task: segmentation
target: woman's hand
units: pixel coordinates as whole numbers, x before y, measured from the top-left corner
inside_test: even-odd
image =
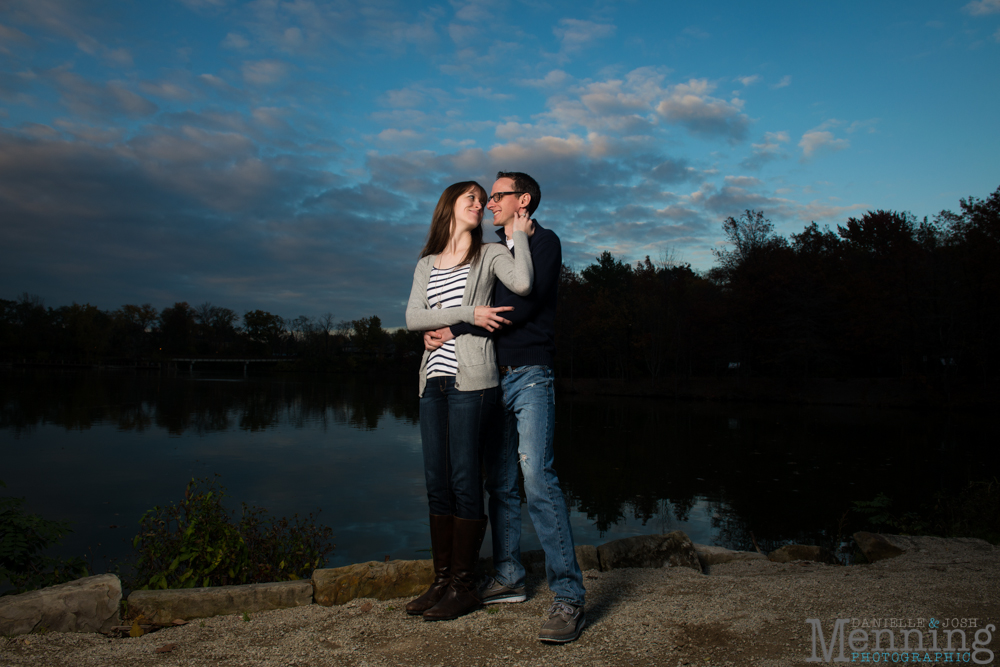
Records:
[[[496,307],[476,306],[475,311],[474,324],[491,332],[495,331],[505,324],[510,326],[511,322],[499,315],[499,313],[513,310],[513,306]]]
[[[423,337],[425,349],[431,351],[440,347],[446,342],[454,337],[449,327],[425,332]]]
[[[526,233],[529,238],[533,235],[534,229],[534,222],[524,208],[515,213],[514,225],[513,227],[514,231],[521,231]]]

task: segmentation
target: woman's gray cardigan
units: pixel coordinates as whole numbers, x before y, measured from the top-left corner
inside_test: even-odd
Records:
[[[414,331],[428,331],[464,322],[475,324],[475,306],[492,305],[494,281],[499,278],[512,292],[522,296],[529,294],[533,283],[533,266],[528,245],[528,236],[517,230],[514,234],[514,256],[502,243],[483,244],[479,257],[471,266],[460,306],[453,308],[432,308],[427,297],[427,285],[436,255],[431,255],[421,258],[416,267],[406,313],[407,329]],[[499,380],[492,338],[466,335],[455,338],[455,345],[458,367],[455,387],[462,391],[476,391],[498,386]],[[419,376],[419,395],[423,396],[425,386],[429,351],[424,350]]]

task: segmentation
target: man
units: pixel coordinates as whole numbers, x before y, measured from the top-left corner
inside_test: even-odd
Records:
[[[517,480],[518,463],[523,474],[529,514],[545,553],[547,581],[555,600],[538,636],[543,643],[565,643],[577,639],[585,624],[583,576],[576,559],[567,506],[553,467],[555,318],[562,249],[557,234],[536,224],[528,242],[534,266],[534,288],[526,298],[514,295],[498,280],[494,294],[494,307],[513,307],[509,311],[478,320],[486,329],[463,324],[425,334],[425,346],[436,347],[457,335],[494,335],[504,403],[503,424],[485,434],[484,455],[496,577],[487,581],[480,592],[483,604],[526,601],[524,568],[520,560],[521,509]],[[532,216],[540,201],[540,188],[534,178],[520,172],[499,172],[488,203],[499,238],[513,250],[513,221],[521,210]]]

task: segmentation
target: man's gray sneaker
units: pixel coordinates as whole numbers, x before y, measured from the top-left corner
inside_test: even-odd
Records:
[[[561,601],[556,601],[549,610],[549,618],[543,625],[539,634],[539,640],[548,643],[567,643],[576,640],[579,636],[586,623],[586,619],[583,606],[578,607]]]
[[[512,588],[504,585],[492,577],[487,577],[479,589],[479,594],[482,604],[486,605],[500,603],[518,603],[523,602],[527,599],[525,587],[523,586]]]

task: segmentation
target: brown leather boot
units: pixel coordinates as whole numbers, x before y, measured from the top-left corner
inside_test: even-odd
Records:
[[[433,566],[436,578],[426,592],[406,605],[406,613],[413,615],[421,614],[439,602],[447,590],[452,577],[453,515],[430,515],[430,526]]]
[[[444,595],[438,603],[423,613],[424,620],[432,621],[454,619],[473,611],[481,606],[474,582],[474,572],[478,559],[482,536],[485,534],[486,519],[468,520],[455,517],[453,526],[452,579]]]

